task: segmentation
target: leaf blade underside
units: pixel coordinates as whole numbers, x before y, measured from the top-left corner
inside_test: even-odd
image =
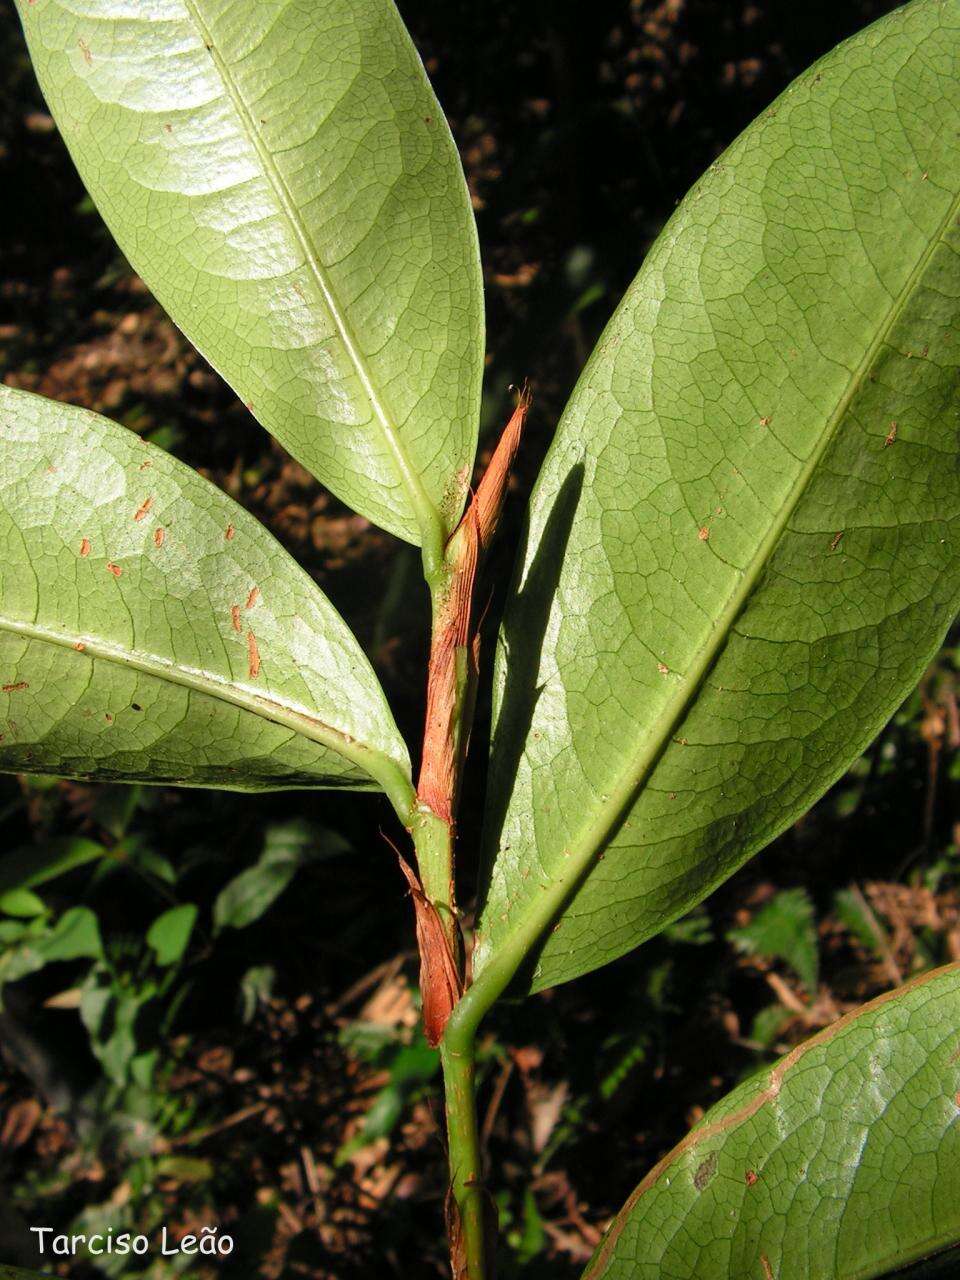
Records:
[[[456,148],[412,43],[391,0],[338,0],[315,6],[287,0],[83,0],[79,3],[17,3],[38,79],[81,176],[122,249],[174,320],[280,442],[345,502],[392,532],[415,543],[451,530],[460,513],[475,452],[483,352],[482,289],[474,219]]]
[[[378,784],[398,795],[410,784],[406,752],[375,676],[351,633],[319,589],[254,518],[188,467],[98,414],[0,387],[0,769],[248,790],[325,786],[368,787]]]
[[[614,1221],[583,1275],[583,1280],[633,1280],[683,1274],[719,1280],[765,1280],[869,1280],[899,1273],[904,1265],[951,1248],[960,1238],[960,1130],[957,1098],[960,1087],[960,965],[934,971],[854,1011],[730,1093],[643,1180]]]
[[[821,59],[748,129],[692,190],[659,238],[580,378],[531,500],[528,540],[501,632],[496,671],[490,822],[486,839],[490,877],[480,921],[474,972],[513,969],[553,917],[555,922],[523,984],[536,990],[593,969],[638,945],[698,901],[810,805],[870,741],[918,678],[960,605],[956,314],[960,311],[960,91],[960,5],[916,0]]]

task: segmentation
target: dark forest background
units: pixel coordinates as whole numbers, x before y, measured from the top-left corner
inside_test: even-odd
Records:
[[[443,1172],[436,1056],[418,1034],[411,905],[382,831],[398,838],[385,802],[325,793],[255,797],[0,777],[0,1262],[34,1263],[27,1225],[182,1233],[216,1222],[239,1242],[219,1275],[312,1280],[443,1276]],[[869,752],[809,815],[688,917],[636,953],[576,983],[499,1011],[483,1033],[481,1112],[503,1235],[504,1277],[577,1277],[609,1218],[648,1167],[727,1088],[848,1008],[918,970],[959,957],[957,651],[952,641]],[[793,77],[840,40],[895,6],[883,0],[493,0],[480,4],[402,0],[401,6],[452,125],[477,209],[488,297],[489,350],[482,445],[510,411],[509,385],[530,378],[536,400],[492,574],[502,596],[528,490],[578,372],[651,242],[691,182]],[[273,443],[175,329],[116,250],[78,180],[33,79],[11,3],[1,0],[0,44],[0,378],[107,414],[189,461],[259,516],[323,586],[370,653],[410,742],[418,740],[426,615],[415,555],[341,506]],[[481,698],[461,860],[470,881],[488,705]],[[64,913],[81,906],[89,955],[57,960]],[[167,913],[196,906],[190,939],[179,939]],[[105,1273],[78,1260],[68,1274],[86,1280]],[[174,1269],[154,1258],[149,1277],[172,1280]],[[150,926],[167,915],[164,938]]]

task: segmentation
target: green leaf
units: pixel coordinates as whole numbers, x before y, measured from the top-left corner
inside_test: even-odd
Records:
[[[372,670],[345,625],[318,588],[253,518],[190,469],[100,416],[0,386],[0,769],[90,778],[166,782],[244,790],[327,786],[370,787],[372,778],[401,798],[409,791],[407,755]]]
[[[772,1004],[758,1011],[754,1018],[751,1026],[749,1039],[757,1046],[764,1050],[769,1050],[776,1040],[794,1016],[791,1011],[779,1004]]]
[[[136,1054],[135,1024],[141,1009],[155,994],[155,988],[133,989],[117,979],[105,965],[99,965],[90,972],[81,989],[80,1016],[89,1034],[91,1047],[109,1079],[118,1086],[126,1084],[129,1078],[131,1064]]]
[[[147,7],[135,0],[77,5],[26,0],[17,4],[40,85],[81,176],[120,246],[167,311],[281,443],[347,503],[402,538],[435,544],[456,523],[469,482],[475,449],[483,352],[482,288],[473,215],[456,148],[416,52],[391,0],[162,0]]]
[[[413,1043],[398,1047],[384,1065],[388,1073],[388,1081],[375,1095],[364,1117],[362,1127],[337,1150],[334,1161],[336,1166],[341,1166],[366,1146],[380,1138],[390,1135],[401,1118],[410,1099],[437,1074],[440,1068],[439,1055],[419,1033]]]
[[[47,911],[43,902],[37,895],[27,888],[14,888],[0,895],[0,912],[9,916],[21,918],[30,918],[42,915]]]
[[[35,948],[46,962],[67,961],[84,958],[99,959],[102,955],[102,944],[97,917],[89,908],[75,907],[64,912],[49,936],[38,943]]]
[[[702,177],[668,223],[595,350],[571,398],[531,500],[527,538],[501,634],[496,676],[487,885],[474,962],[475,976],[495,995],[539,942],[541,949],[524,982],[535,990],[574,977],[627,952],[683,913],[808,808],[858,755],[918,679],[960,605],[957,316],[960,309],[960,5],[914,0],[838,48],[797,80]]]
[[[176,1155],[161,1156],[156,1163],[157,1175],[172,1180],[178,1184],[196,1184],[208,1181],[214,1176],[214,1167],[210,1160],[199,1157]]]
[[[859,887],[839,890],[834,894],[833,907],[838,918],[868,951],[883,958],[890,957],[890,946],[883,929]]]
[[[728,932],[728,940],[742,952],[785,961],[792,969],[811,996],[816,994],[818,977],[818,937],[813,903],[804,888],[796,888],[780,892],[758,912],[748,925]]]
[[[338,856],[349,849],[348,843],[337,833],[301,820],[294,820],[288,823],[274,824],[266,829],[263,851],[257,863],[241,872],[228,882],[215,901],[213,911],[214,926],[217,931],[227,927],[244,928],[259,919],[287,887],[299,869],[309,861]]]
[[[102,956],[102,945],[97,918],[89,908],[77,907],[68,909],[52,928],[46,919],[36,915],[26,924],[11,920],[0,922],[0,985],[14,982],[41,970],[49,963],[71,961],[83,958],[98,959]]]
[[[535,1260],[549,1246],[549,1239],[532,1188],[526,1187],[523,1193],[521,1218],[516,1228],[508,1233],[507,1240],[518,1263],[523,1267]]]
[[[161,966],[168,966],[174,964],[181,959],[188,944],[197,918],[198,909],[195,904],[187,903],[172,908],[160,915],[151,925],[146,936],[147,944],[154,950],[157,963]]]
[[[275,967],[270,965],[259,965],[251,967],[245,972],[240,981],[241,1016],[244,1025],[250,1025],[260,1006],[266,1006],[272,997],[277,975]]]
[[[0,858],[0,893],[15,888],[31,888],[44,883],[77,867],[107,856],[107,850],[99,843],[82,837],[65,837],[47,840],[41,845],[21,847]]]
[[[228,927],[239,929],[249,926],[262,916],[290,884],[300,865],[297,860],[286,859],[278,861],[260,861],[233,878],[218,895],[214,904],[213,917],[216,932]]]
[[[950,965],[879,998],[841,1020],[729,1094],[642,1181],[612,1225],[585,1272],[584,1280],[658,1280],[666,1276],[696,1276],[711,1280],[868,1280],[945,1249],[960,1240],[960,1129],[957,1098],[960,1087],[960,966]]]

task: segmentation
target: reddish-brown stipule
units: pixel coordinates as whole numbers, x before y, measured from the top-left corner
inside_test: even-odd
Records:
[[[418,799],[448,824],[452,824],[461,768],[469,734],[469,705],[463,716],[464,671],[468,671],[467,682],[475,681],[478,637],[472,623],[474,590],[479,561],[492,541],[503,506],[509,476],[531,400],[525,387],[483,476],[446,548],[451,559],[450,578],[435,621],[428,673],[427,708],[421,767],[418,783]]]
[[[447,1021],[462,992],[462,983],[437,909],[426,896],[414,871],[397,850],[399,864],[408,884],[415,911],[415,925],[420,964],[420,982],[424,1033],[428,1043],[434,1048],[439,1044]]]

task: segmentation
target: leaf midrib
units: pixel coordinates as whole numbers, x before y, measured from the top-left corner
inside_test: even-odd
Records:
[[[539,937],[565,907],[589,870],[597,851],[605,845],[631,806],[696,695],[769,562],[770,557],[832,441],[864,379],[960,210],[958,194],[889,308],[839,400],[811,457],[800,471],[780,511],[700,649],[657,721],[664,727],[659,734],[655,723],[646,749],[624,773],[600,805],[595,816],[565,848],[564,866],[535,900],[509,936],[499,943],[486,967],[479,974],[473,989],[489,984],[494,992],[492,999],[508,984]],[[485,991],[476,996],[477,1003],[487,1007]]]
[[[197,0],[182,0],[185,10],[196,27],[202,42],[209,53],[250,144],[256,153],[265,174],[300,246],[306,262],[364,391],[386,442],[419,527],[424,546],[431,547],[445,536],[443,522],[409,457],[398,428],[376,389],[372,373],[362,353],[350,322],[339,302],[331,280],[322,262],[289,188],[257,128],[255,118],[244,98],[201,13]]]
[[[320,720],[305,709],[256,692],[226,678],[155,655],[115,645],[94,636],[57,630],[53,628],[0,615],[0,630],[75,651],[79,656],[106,661],[199,692],[280,725],[344,757],[381,785],[389,795],[396,786],[396,775],[403,773],[396,761]]]

